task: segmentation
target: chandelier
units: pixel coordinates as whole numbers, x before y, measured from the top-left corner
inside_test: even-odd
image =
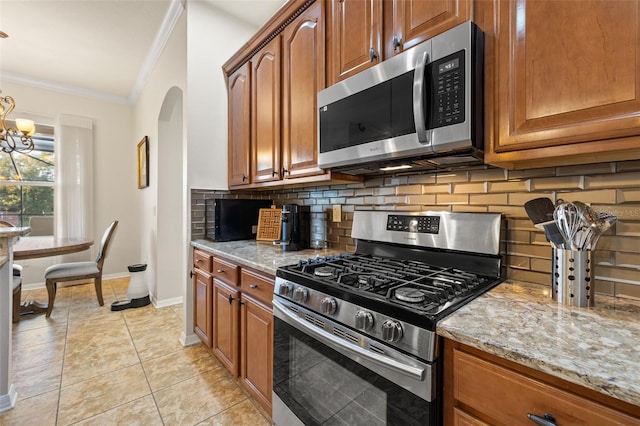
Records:
[[[15,127],[8,127],[7,122],[7,117],[13,110],[15,106],[14,99],[10,96],[0,96],[0,147],[2,152],[9,153],[16,151],[21,152],[31,152],[34,148],[34,143],[32,139],[36,129],[33,120],[15,118]]]

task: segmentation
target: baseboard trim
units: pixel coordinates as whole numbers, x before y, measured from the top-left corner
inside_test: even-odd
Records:
[[[189,335],[184,334],[184,332],[182,332],[179,339],[180,343],[184,346],[190,346],[195,345],[201,343],[201,341],[198,336],[194,333],[190,333]]]
[[[13,409],[17,400],[18,395],[15,388],[12,382],[9,386],[8,393],[4,395],[0,395],[0,412],[9,411],[7,410]]]
[[[155,308],[162,308],[175,305],[182,303],[183,299],[181,296],[179,297],[169,299],[159,300],[152,298],[152,302]]]

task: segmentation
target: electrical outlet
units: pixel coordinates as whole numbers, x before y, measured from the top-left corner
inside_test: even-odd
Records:
[[[337,204],[335,205],[333,205],[333,222],[337,222],[337,223],[341,222],[341,205]]]

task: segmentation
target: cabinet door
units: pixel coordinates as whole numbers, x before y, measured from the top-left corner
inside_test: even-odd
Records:
[[[251,393],[255,400],[259,402],[267,412],[271,413],[273,370],[272,362],[273,346],[273,317],[271,308],[243,294],[242,298],[241,321],[241,381],[247,391]]]
[[[234,377],[238,377],[239,337],[238,332],[239,314],[238,303],[239,292],[235,289],[228,286],[217,279],[214,279],[213,312],[214,312],[213,327],[213,351],[217,358],[221,361]]]
[[[280,37],[278,35],[252,58],[252,123],[251,146],[253,165],[253,172],[252,176],[253,182],[264,182],[276,180],[280,180],[280,152],[281,140],[280,135],[281,87],[280,72],[281,68]]]
[[[472,0],[393,0],[394,34],[390,36],[392,39],[394,55],[432,37],[454,27],[459,24],[471,19],[472,7]]]
[[[318,1],[287,26],[283,33],[283,154],[284,178],[304,176],[324,173],[317,165],[318,150],[317,145],[317,92],[325,87],[324,40],[323,10],[324,2]]]
[[[586,163],[640,158],[637,135],[640,135],[640,64],[640,8],[636,0],[593,0],[576,2],[560,0],[538,1],[513,0],[499,3],[494,77],[496,125],[495,134],[488,149],[487,162],[513,168]]]
[[[194,269],[193,281],[194,289],[194,331],[208,348],[212,348],[212,324],[213,320],[212,315],[213,279],[211,275],[199,269]]]
[[[251,145],[250,132],[251,123],[250,116],[250,102],[251,98],[250,83],[250,70],[249,61],[229,76],[228,81],[228,160],[229,168],[228,177],[230,186],[240,186],[250,183],[250,143]]]
[[[445,339],[443,355],[444,370],[443,374],[444,394],[444,425],[475,425],[490,424],[513,425],[528,425],[533,424],[528,417],[528,413],[542,417],[547,413],[555,417],[558,425],[640,425],[639,410],[637,406],[622,402],[606,395],[562,380],[518,364]]]
[[[328,56],[330,60],[330,80],[327,84],[333,84],[372,66],[380,62],[382,57],[382,43],[381,39],[382,27],[382,0],[330,0],[330,28],[328,32]]]

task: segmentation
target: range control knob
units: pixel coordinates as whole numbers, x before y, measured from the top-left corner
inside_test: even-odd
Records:
[[[284,297],[291,297],[293,292],[293,285],[290,283],[284,283],[279,286],[278,294]]]
[[[368,330],[372,327],[374,323],[374,319],[372,314],[368,311],[358,310],[355,316],[355,328],[362,330]]]
[[[402,338],[403,332],[402,327],[399,322],[392,320],[385,320],[382,326],[382,337],[384,341],[391,342],[398,342]]]
[[[293,300],[298,303],[304,303],[308,300],[309,293],[307,289],[303,287],[296,287],[293,292]]]
[[[337,303],[335,299],[331,297],[324,297],[321,301],[321,312],[326,315],[332,315],[336,312],[337,308]]]

